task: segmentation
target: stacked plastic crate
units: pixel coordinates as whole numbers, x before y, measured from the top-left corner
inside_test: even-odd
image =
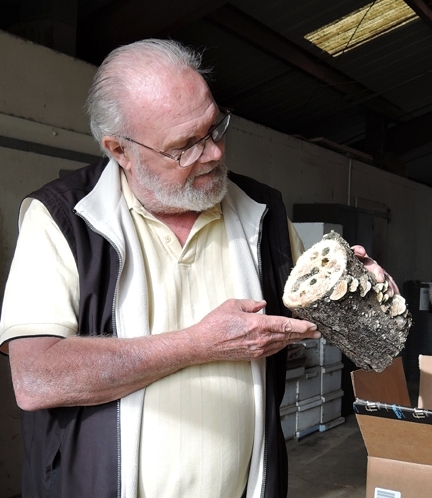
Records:
[[[342,423],[346,420],[341,416],[341,409],[343,392],[341,388],[343,364],[341,360],[342,354],[338,348],[328,343],[325,338],[307,340],[301,343],[302,349],[302,364],[292,367],[288,361],[286,373],[286,385],[285,394],[281,406],[281,416],[282,426],[286,440],[293,438],[300,438],[315,431],[325,431]]]
[[[343,392],[341,388],[342,382],[342,355],[339,349],[323,339],[308,340],[301,343],[303,360],[302,365],[293,369],[290,360],[287,365],[286,389],[281,408],[282,424],[286,440],[295,437],[299,438],[316,431],[324,431],[342,423],[346,420],[341,415]],[[323,235],[333,230],[343,235],[343,225],[320,222],[310,222],[306,223],[293,223],[304,244],[306,250],[321,239]]]
[[[286,373],[285,391],[280,410],[281,422],[285,440],[288,440],[296,437],[297,425],[297,414],[298,410],[297,401],[298,380],[305,375],[305,366],[298,366],[291,368],[287,368]]]
[[[342,372],[343,368],[342,357],[342,353],[337,347],[330,344],[323,338],[320,341],[321,390],[321,396],[322,402],[320,414],[320,425],[319,430],[324,431],[341,424],[345,421],[345,417],[341,417],[342,399],[344,393],[341,388],[342,382]]]
[[[290,357],[287,366],[285,395],[281,405],[281,418],[285,439],[298,438],[319,430],[324,431],[344,422],[341,412],[343,391],[341,390],[343,365],[341,351],[336,347],[327,343],[325,338],[315,340],[311,339],[293,346],[289,349],[296,353]],[[319,222],[293,223],[304,244],[306,250],[321,239],[324,234],[333,230],[342,235],[344,231],[342,225]]]
[[[316,339],[303,341],[306,360],[305,365],[305,372],[303,376],[299,378],[297,386],[297,406],[298,408],[296,420],[296,437],[300,438],[312,432],[319,431],[321,404],[322,406],[321,391],[321,367],[319,363],[320,353],[320,340]]]

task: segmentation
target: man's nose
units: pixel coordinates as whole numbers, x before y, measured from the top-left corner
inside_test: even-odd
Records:
[[[205,146],[202,154],[198,161],[202,163],[213,161],[217,161],[217,160],[221,159],[224,153],[224,144],[222,140],[216,143],[210,138],[205,141]]]

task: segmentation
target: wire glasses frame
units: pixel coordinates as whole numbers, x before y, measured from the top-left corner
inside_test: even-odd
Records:
[[[218,142],[222,139],[228,128],[231,117],[231,112],[227,111],[225,115],[221,121],[213,126],[205,136],[193,144],[182,150],[178,156],[174,156],[136,141],[134,139],[124,136],[118,136],[123,139],[141,146],[153,151],[163,156],[178,162],[180,167],[185,168],[192,165],[194,163],[200,158],[204,151],[206,142],[211,138],[214,143]]]

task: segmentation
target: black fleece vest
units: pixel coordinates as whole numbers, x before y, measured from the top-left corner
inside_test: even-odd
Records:
[[[119,496],[121,459],[119,441],[118,401],[97,406],[62,408],[23,413],[22,420],[24,449],[22,497],[75,498],[79,497],[112,498]],[[74,213],[74,206],[94,188],[107,163],[105,159],[50,183],[30,195],[44,204],[68,241],[76,262],[79,274],[80,298],[78,323],[80,335],[115,335],[113,315],[114,294],[119,267],[119,261],[115,249],[100,235],[92,231],[82,219]],[[289,312],[282,304],[283,288],[292,265],[285,208],[279,192],[248,177],[230,173],[230,179],[256,201],[267,205],[260,242],[261,282],[264,297],[267,302],[266,313],[289,316]],[[267,359],[266,383],[266,461],[264,498],[287,498],[287,460],[285,443],[280,423],[279,408],[285,388],[286,350],[283,350]]]

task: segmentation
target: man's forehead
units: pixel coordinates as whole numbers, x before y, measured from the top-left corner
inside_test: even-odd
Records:
[[[177,103],[181,103],[210,92],[207,84],[202,76],[194,70],[190,68],[179,69],[171,68],[167,68],[157,72],[153,71],[137,72],[133,75],[129,83],[129,93],[132,99],[141,100],[146,100],[150,103],[154,102],[162,105],[171,106]]]
[[[193,135],[197,126],[211,126],[218,116],[219,111],[208,86],[201,76],[194,72],[200,78],[182,78],[178,77],[174,80],[169,81],[165,79],[157,78],[147,81],[141,80],[132,93],[131,98],[130,118],[135,127],[145,127],[147,132],[177,128],[185,137]]]

